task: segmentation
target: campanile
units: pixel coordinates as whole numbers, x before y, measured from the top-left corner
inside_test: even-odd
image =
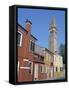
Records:
[[[53,15],[52,20],[50,24],[49,31],[50,32],[49,37],[49,50],[54,53],[58,52],[57,51],[57,28],[55,20],[55,17]]]

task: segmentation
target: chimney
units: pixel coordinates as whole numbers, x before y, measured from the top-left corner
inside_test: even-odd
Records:
[[[26,28],[25,29],[29,32],[30,32],[32,23],[31,22],[31,21],[27,19],[26,22]]]

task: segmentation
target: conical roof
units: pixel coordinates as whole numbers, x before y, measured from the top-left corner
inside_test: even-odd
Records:
[[[53,16],[52,19],[50,26],[50,28],[55,27],[56,29],[56,25],[55,16]]]

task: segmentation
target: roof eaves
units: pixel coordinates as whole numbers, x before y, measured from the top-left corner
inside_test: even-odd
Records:
[[[24,27],[19,24],[17,25],[21,27],[19,28],[22,28],[23,31],[27,32],[27,31]],[[36,38],[34,38],[36,37],[31,34],[32,37],[36,40],[38,39]]]

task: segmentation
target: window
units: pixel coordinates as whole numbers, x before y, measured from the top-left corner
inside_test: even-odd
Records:
[[[45,73],[47,73],[47,69],[46,65],[44,69]]]
[[[42,65],[41,67],[41,73],[42,71]]]
[[[41,73],[44,73],[44,67],[45,66],[41,65]]]
[[[17,70],[19,74],[19,63],[20,65],[19,60],[17,64]]]
[[[60,71],[63,71],[63,67],[60,67]]]
[[[50,66],[53,66],[53,62],[51,62]]]
[[[30,70],[29,68],[29,73],[32,74],[33,66],[32,62],[29,62],[29,66]]]
[[[35,49],[35,43],[31,41],[31,48],[30,46],[31,51],[34,51]]]
[[[56,66],[56,73],[58,71]]]
[[[22,40],[22,33],[18,31],[18,46],[21,46]]]
[[[47,74],[47,67],[44,69],[46,69],[45,71]]]
[[[44,57],[41,56],[40,59],[40,61],[44,61]]]

